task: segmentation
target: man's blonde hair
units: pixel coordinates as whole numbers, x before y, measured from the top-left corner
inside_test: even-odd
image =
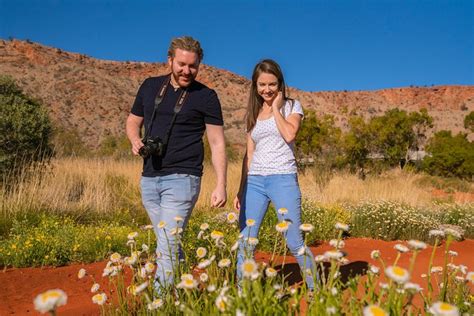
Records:
[[[198,41],[193,38],[189,36],[185,36],[181,37],[173,38],[170,44],[168,51],[168,57],[174,58],[175,54],[177,48],[187,51],[197,53],[199,62],[201,62],[203,58],[203,51],[200,45],[199,41]]]

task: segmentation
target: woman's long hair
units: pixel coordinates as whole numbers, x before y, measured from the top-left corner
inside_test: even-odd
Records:
[[[279,65],[274,61],[270,59],[266,59],[259,62],[255,67],[253,71],[252,78],[250,93],[247,107],[246,118],[246,129],[248,133],[254,128],[260,110],[263,104],[263,98],[258,94],[257,87],[257,80],[261,73],[266,73],[273,74],[278,80],[278,91],[281,91],[283,95],[283,100],[287,100],[286,87],[283,75]]]

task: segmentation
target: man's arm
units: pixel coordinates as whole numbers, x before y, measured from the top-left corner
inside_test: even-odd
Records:
[[[225,143],[223,126],[219,125],[206,124],[206,128],[207,138],[210,146],[212,157],[212,162],[217,178],[216,187],[212,193],[211,198],[211,205],[217,207],[223,207],[225,204],[227,199],[226,192],[226,184],[227,162],[225,150]]]
[[[132,146],[132,151],[134,155],[138,155],[139,153],[139,149],[144,145],[141,140],[140,135],[140,130],[143,124],[144,118],[130,113],[127,119],[126,124],[126,133],[129,140]]]

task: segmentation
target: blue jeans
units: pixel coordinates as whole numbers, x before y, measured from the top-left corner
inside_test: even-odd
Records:
[[[187,224],[193,208],[199,196],[200,188],[201,178],[196,176],[185,174],[171,174],[171,175],[152,177],[141,177],[141,184],[142,202],[153,225],[155,234],[157,238],[157,265],[155,286],[159,293],[161,287],[166,287],[173,284],[174,274],[177,265],[176,254],[179,254],[179,259],[183,259],[183,253],[176,234],[172,234],[172,230],[178,227],[184,230]],[[167,225],[163,228],[159,228],[158,224],[162,221]],[[176,215],[182,217],[183,221],[177,222],[175,219]]]
[[[308,268],[314,274],[312,254],[307,247],[302,255],[298,255],[298,251],[304,246],[304,242],[302,234],[299,228],[301,224],[301,195],[296,174],[278,174],[265,176],[255,175],[249,175],[241,203],[241,209],[239,218],[240,228],[243,237],[240,242],[237,260],[237,274],[239,279],[242,279],[242,273],[241,268],[243,261],[247,258],[249,253],[253,258],[254,248],[246,243],[246,238],[251,237],[256,238],[270,201],[272,202],[276,210],[280,208],[285,208],[289,211],[286,215],[277,214],[279,222],[285,220],[291,223],[285,235],[287,244],[292,254],[296,259],[300,267],[306,276],[306,283],[309,289],[314,289],[314,283],[313,277],[305,272]],[[246,225],[246,219],[251,219],[255,220],[255,225],[250,227]]]

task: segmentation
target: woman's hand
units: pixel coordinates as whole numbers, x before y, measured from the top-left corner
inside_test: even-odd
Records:
[[[283,95],[281,91],[279,91],[277,95],[273,101],[272,106],[273,110],[275,110],[279,111],[283,105]]]
[[[235,210],[240,211],[240,200],[239,196],[236,196],[233,202],[233,205]]]

